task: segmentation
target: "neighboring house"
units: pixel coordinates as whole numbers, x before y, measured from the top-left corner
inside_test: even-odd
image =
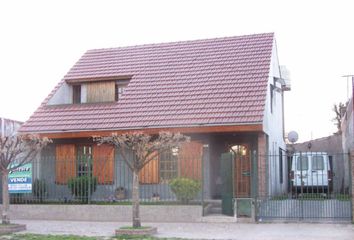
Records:
[[[54,143],[42,153],[42,171],[38,172],[38,177],[46,179],[51,186],[56,187],[62,192],[68,192],[66,185],[69,178],[90,173],[98,177],[99,186],[93,197],[108,196],[110,190],[122,186],[130,192],[130,174],[122,159],[118,149],[108,146],[96,146],[92,141],[93,135],[109,135],[114,132],[120,133],[137,130],[153,134],[163,131],[180,132],[192,136],[192,142],[184,145],[179,150],[171,149],[171,153],[162,155],[147,165],[141,174],[141,198],[152,198],[157,190],[163,188],[157,195],[162,199],[168,199],[173,197],[167,183],[170,179],[180,176],[203,180],[203,197],[207,199],[220,198],[220,190],[226,182],[222,169],[221,157],[223,153],[237,152],[232,159],[234,167],[227,169],[233,172],[230,193],[234,197],[254,197],[258,194],[279,194],[286,191],[287,182],[278,180],[286,178],[286,166],[281,153],[286,147],[284,141],[283,103],[284,91],[290,90],[289,84],[282,77],[279,65],[275,39],[273,33],[242,36],[104,49],[88,50],[69,71],[19,131],[26,133],[38,133],[53,139]],[[81,161],[83,156],[92,156],[93,164],[89,166]],[[279,157],[269,158],[270,153]]]
[[[333,135],[300,143],[293,144],[288,144],[287,147],[289,151],[304,152],[325,152],[328,154],[330,167],[334,174],[333,185],[333,189],[335,193],[343,192],[346,187],[348,187],[347,182],[348,177],[345,173],[347,167],[347,163],[348,151],[343,153],[342,142],[342,134],[333,134]]]
[[[2,137],[11,135],[16,133],[17,131],[23,123],[23,122],[13,120],[4,118],[0,118],[0,136]]]
[[[24,123],[22,122],[5,118],[0,118],[0,137],[12,136],[12,135],[16,134],[18,130],[21,126]],[[2,186],[2,179],[0,176],[0,186]],[[2,194],[2,188],[0,188],[0,194]]]
[[[353,105],[354,88],[353,86],[351,96],[346,105],[346,109],[341,120],[342,122],[341,126],[342,136],[342,143],[343,151],[345,152],[349,152],[351,156],[351,164],[348,164],[350,163],[349,158],[347,162],[347,163],[346,163],[348,167],[345,170],[345,174],[348,175],[350,174],[350,166],[352,167],[351,171],[352,169],[351,175],[353,176],[354,172],[353,158],[354,154],[354,126],[353,109],[354,103]],[[346,183],[346,185],[350,186],[349,179]],[[352,77],[352,87],[354,82],[354,77]],[[352,183],[352,187],[354,186]],[[354,179],[353,177],[351,178]]]

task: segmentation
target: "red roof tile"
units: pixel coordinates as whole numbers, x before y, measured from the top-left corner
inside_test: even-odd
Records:
[[[106,49],[88,50],[72,68],[58,85],[25,124],[21,128],[21,132],[41,132],[114,129],[154,127],[205,125],[255,124],[262,123],[273,43],[273,33],[223,38],[147,45]],[[131,80],[121,100],[117,103],[80,104],[48,106],[47,102],[65,81],[72,82],[105,77],[113,77],[132,76]]]

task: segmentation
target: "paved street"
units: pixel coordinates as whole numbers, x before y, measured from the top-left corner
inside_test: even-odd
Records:
[[[306,223],[266,224],[252,224],[230,223],[144,223],[144,225],[158,226],[158,237],[171,237],[201,239],[229,239],[252,240],[262,239],[263,240],[284,240],[289,239],[314,240],[318,239],[325,240],[333,239],[348,240],[354,239],[354,225],[348,224],[310,224]],[[15,220],[12,222],[26,224],[28,233],[51,234],[69,234],[93,236],[112,236],[115,229],[123,226],[130,225],[129,223],[115,222],[89,222],[67,221],[46,221],[24,220]]]

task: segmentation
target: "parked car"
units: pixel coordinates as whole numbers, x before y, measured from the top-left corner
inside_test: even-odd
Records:
[[[331,191],[330,186],[332,186],[333,175],[330,164],[329,158],[327,153],[323,152],[303,152],[301,153],[295,153],[292,157],[291,170],[290,175],[290,179],[293,193],[297,193],[301,192],[306,193],[328,193]]]

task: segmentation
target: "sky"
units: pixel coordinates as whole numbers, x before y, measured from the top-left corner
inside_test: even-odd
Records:
[[[32,1],[0,0],[0,116],[25,122],[54,87],[87,49],[117,47],[144,44],[242,35],[249,34],[271,32],[275,33],[280,64],[290,69],[292,90],[285,93],[285,125],[286,131],[294,130],[298,132],[300,142],[330,135],[337,130],[332,120],[334,114],[332,110],[334,104],[347,101],[350,96],[350,81],[342,75],[354,74],[354,2],[341,0],[331,1],[306,1],[270,0],[222,1],[193,0],[163,1],[109,0],[93,1],[87,0]]]

